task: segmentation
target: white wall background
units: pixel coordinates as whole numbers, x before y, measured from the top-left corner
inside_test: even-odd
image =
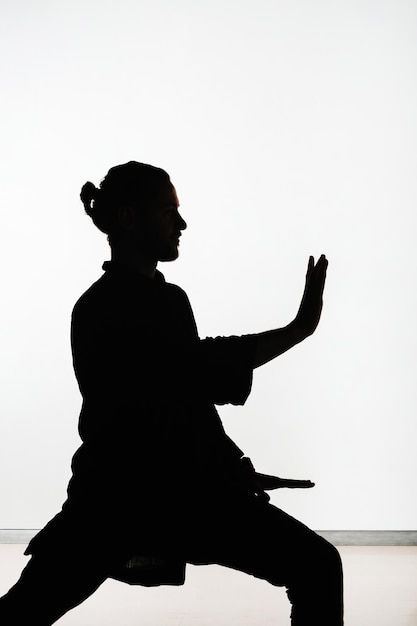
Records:
[[[316,335],[255,373],[254,389],[245,407],[221,409],[226,428],[262,471],[315,480],[318,486],[307,492],[278,492],[272,500],[316,529],[415,529],[417,525],[416,472],[416,279],[417,53],[416,46],[417,6],[412,0],[213,0],[206,2],[195,0],[3,0],[0,27],[1,64],[0,215],[2,304],[0,314],[0,528],[39,528],[59,509],[64,499],[71,456],[80,443],[76,432],[80,399],[72,369],[69,339],[70,313],[75,300],[101,274],[101,264],[109,255],[106,241],[85,216],[77,194],[87,178],[97,184],[111,166],[134,158],[169,170],[190,228],[183,236],[180,261],[163,267],[167,278],[184,286],[192,300],[202,336],[260,331],[289,323],[298,308],[309,254],[326,253],[330,262],[324,314]]]

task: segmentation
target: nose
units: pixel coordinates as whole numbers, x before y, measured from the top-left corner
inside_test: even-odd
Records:
[[[187,228],[187,224],[180,214],[181,213],[178,213],[179,227],[180,230],[184,230]]]

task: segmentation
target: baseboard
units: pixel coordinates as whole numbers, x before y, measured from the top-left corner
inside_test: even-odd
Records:
[[[413,546],[417,545],[417,531],[391,530],[318,530],[317,533],[333,544],[343,546],[343,545],[370,546]]]
[[[335,545],[380,546],[413,546],[417,545],[417,530],[330,530],[318,530],[317,533]],[[0,529],[0,544],[27,544],[38,531],[35,529]]]
[[[0,544],[28,544],[31,539],[39,532],[37,529],[0,529]]]

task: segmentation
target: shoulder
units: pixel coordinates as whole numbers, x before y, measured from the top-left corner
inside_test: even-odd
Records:
[[[191,305],[187,294],[184,289],[177,285],[172,283],[167,282],[165,285],[165,290],[166,296],[172,303],[187,309],[191,310]]]
[[[73,317],[94,309],[100,308],[108,302],[111,292],[109,282],[106,278],[106,274],[105,274],[92,284],[79,298],[74,305],[72,313]]]
[[[185,291],[179,286],[175,284],[166,282],[165,284],[165,288],[169,294],[173,296],[174,297],[180,298],[188,300],[188,297]]]

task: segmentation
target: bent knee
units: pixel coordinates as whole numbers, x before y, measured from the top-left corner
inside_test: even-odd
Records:
[[[340,554],[336,547],[328,541],[322,537],[316,534],[317,538],[317,544],[318,556],[319,562],[336,571],[342,573],[342,562]]]

